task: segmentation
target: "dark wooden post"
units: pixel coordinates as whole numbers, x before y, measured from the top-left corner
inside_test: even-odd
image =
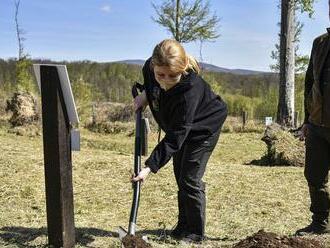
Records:
[[[45,175],[46,197],[48,236],[49,244],[57,248],[62,247],[66,248],[73,247],[75,243],[75,233],[74,222],[73,199],[72,172],[70,126],[68,116],[65,105],[63,95],[56,66],[40,66],[41,84],[42,112],[43,134]]]
[[[95,125],[96,123],[96,114],[95,107],[95,103],[93,103],[92,106],[92,124]]]

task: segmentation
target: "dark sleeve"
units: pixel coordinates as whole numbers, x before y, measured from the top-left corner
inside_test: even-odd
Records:
[[[195,112],[198,104],[198,99],[194,98],[188,99],[184,97],[183,101],[179,101],[171,108],[173,115],[172,121],[169,125],[169,129],[167,130],[164,138],[159,143],[155,148],[148,159],[146,160],[145,165],[149,167],[154,174],[169,161],[174,153],[180,150],[191,129],[194,117]]]
[[[313,68],[313,53],[315,44],[315,40],[314,42],[310,58],[308,67],[305,78],[305,83],[304,100],[304,104],[305,114],[304,123],[308,123],[309,115],[308,109],[307,106],[308,102],[308,97],[312,89],[314,83]]]

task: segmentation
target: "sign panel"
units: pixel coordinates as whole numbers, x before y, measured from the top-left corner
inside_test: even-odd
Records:
[[[60,80],[61,87],[63,94],[64,100],[66,107],[67,112],[69,119],[71,125],[74,125],[79,124],[79,119],[72,91],[71,84],[70,82],[66,65],[44,64],[34,64],[33,66],[39,89],[41,89],[41,84],[40,67],[43,66],[53,66],[57,68],[58,75]]]
[[[273,122],[272,117],[267,117],[266,116],[265,121],[266,126],[268,126],[272,125]]]

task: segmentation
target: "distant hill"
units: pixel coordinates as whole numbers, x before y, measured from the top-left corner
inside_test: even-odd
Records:
[[[230,69],[216,66],[211,64],[205,63],[201,63],[202,68],[208,71],[217,72],[230,73],[238,75],[252,75],[265,74],[269,74],[270,72],[257,71],[244,69]]]
[[[216,72],[229,73],[239,75],[253,75],[266,74],[270,74],[271,72],[256,71],[252,70],[240,69],[230,69],[216,66],[211,64],[205,63],[201,63],[202,68],[207,71]],[[127,64],[140,65],[142,66],[145,62],[145,60],[141,60],[137,59],[135,60],[128,60],[116,61],[113,63],[120,63]]]

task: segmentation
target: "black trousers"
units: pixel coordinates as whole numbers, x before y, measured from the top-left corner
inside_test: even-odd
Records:
[[[330,128],[326,128],[310,124],[308,128],[308,132],[306,140],[306,160],[305,169],[304,173],[308,183],[311,201],[310,209],[313,215],[312,217],[313,221],[325,227],[328,227],[328,222],[330,206],[330,201],[328,183],[328,177],[330,165]]]
[[[205,230],[205,208],[206,204],[205,195],[205,184],[202,180],[206,167],[206,165],[216,145],[219,138],[221,127],[218,131],[206,139],[198,142],[185,141],[181,149],[173,157],[174,172],[178,188],[178,207],[179,211],[178,220],[179,224],[185,226],[187,232],[204,236]]]

